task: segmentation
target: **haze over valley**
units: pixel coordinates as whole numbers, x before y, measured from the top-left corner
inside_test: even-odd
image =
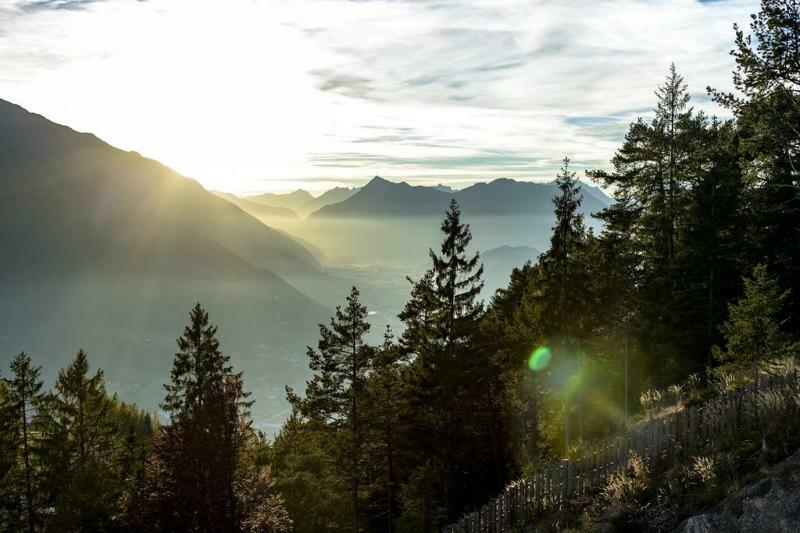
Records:
[[[19,347],[46,358],[48,369],[64,365],[73,354],[63,346],[84,347],[107,372],[110,389],[148,409],[155,409],[174,342],[186,311],[198,300],[213,311],[224,344],[253,382],[256,422],[266,429],[277,427],[287,414],[283,385],[299,386],[308,375],[304,350],[317,329],[354,283],[368,300],[375,339],[386,323],[402,331],[398,316],[411,289],[406,277],[418,278],[427,267],[429,248],[438,246],[440,219],[452,197],[462,204],[487,270],[483,298],[507,284],[510,270],[536,258],[547,245],[553,222],[551,200],[556,192],[555,184],[495,180],[456,191],[389,181],[376,176],[361,188],[336,188],[315,197],[304,191],[285,194],[270,193],[242,198],[218,191],[213,193],[155,161],[114,148],[89,133],[80,133],[0,100],[0,172],[3,194],[0,198],[0,244],[8,253],[0,268],[0,317],[8,326],[0,337],[0,349],[6,358]],[[599,189],[588,186],[582,210],[588,217],[610,201]]]

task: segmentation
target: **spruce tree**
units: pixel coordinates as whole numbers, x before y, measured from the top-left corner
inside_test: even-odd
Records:
[[[156,522],[162,529],[196,531],[240,531],[242,516],[236,489],[236,473],[242,461],[245,441],[250,430],[249,395],[243,390],[241,374],[233,373],[229,356],[222,352],[216,334],[217,328],[209,323],[208,314],[198,303],[190,313],[190,323],[180,338],[171,373],[171,382],[165,386],[167,393],[162,405],[171,422],[164,428],[156,446],[156,457],[159,470],[153,511]]]
[[[783,288],[791,290],[786,302],[785,314],[793,330],[800,329],[800,263],[796,260],[800,247],[800,157],[800,49],[797,44],[800,40],[800,6],[797,1],[762,0],[760,12],[751,16],[749,33],[735,25],[735,46],[731,53],[736,63],[733,80],[737,93],[731,94],[708,88],[715,100],[733,112],[736,119],[736,131],[739,138],[739,161],[746,186],[743,202],[748,208],[739,223],[746,231],[750,267],[763,261],[772,273],[778,277]]]
[[[722,365],[722,371],[750,371],[761,361],[794,355],[800,344],[784,331],[786,320],[781,318],[783,307],[789,295],[788,291],[782,291],[776,278],[769,276],[765,265],[757,265],[753,272],[752,277],[744,279],[744,293],[737,303],[729,305],[729,317],[721,328],[726,342],[725,350],[715,348],[715,357]]]
[[[579,262],[580,256],[586,245],[586,232],[583,221],[583,217],[578,211],[583,198],[580,185],[575,175],[569,168],[569,158],[565,157],[561,171],[556,180],[560,193],[553,198],[554,212],[556,223],[552,230],[550,247],[540,259],[544,279],[541,297],[542,310],[540,316],[546,336],[554,335],[578,337],[582,316],[579,312],[586,296],[586,277],[582,274]]]
[[[435,486],[417,494],[404,493],[404,498],[410,502],[419,498],[427,498],[432,490],[437,496],[433,505],[419,503],[419,508],[426,510],[425,515],[414,519],[415,527],[434,527],[444,514],[453,513],[475,498],[475,484],[467,486],[460,481],[475,472],[473,481],[494,470],[484,466],[493,456],[482,447],[464,447],[463,436],[470,433],[485,420],[479,418],[484,406],[483,396],[476,387],[476,376],[481,364],[478,358],[487,356],[478,351],[474,341],[484,308],[477,298],[482,288],[483,265],[479,263],[479,254],[468,255],[467,250],[472,238],[469,225],[461,222],[461,212],[456,201],[452,200],[441,225],[443,240],[439,253],[429,250],[432,266],[428,273],[413,287],[412,298],[400,316],[406,325],[401,344],[414,347],[413,364],[409,370],[410,408],[416,418],[418,446],[428,459],[425,465],[420,465],[417,474],[426,478],[436,471]]]
[[[367,418],[369,427],[368,452],[370,471],[367,476],[372,480],[371,514],[379,517],[372,528],[390,532],[394,529],[399,507],[398,494],[399,490],[398,469],[401,430],[400,426],[403,407],[403,374],[405,357],[399,346],[395,343],[391,328],[387,326],[384,336],[383,344],[374,351],[374,367],[367,384],[368,404]]]
[[[564,444],[568,447],[571,441],[570,426],[570,412],[574,399],[568,385],[572,375],[576,373],[581,363],[579,359],[580,347],[589,334],[591,327],[592,294],[585,257],[587,235],[579,209],[582,201],[581,188],[574,172],[569,170],[569,158],[564,157],[561,171],[556,180],[560,193],[553,198],[555,224],[551,238],[550,248],[540,257],[537,275],[522,303],[522,311],[540,325],[544,339],[555,355],[554,365],[547,369],[560,384],[562,401],[562,419],[564,431]]]
[[[20,421],[11,397],[11,390],[7,381],[0,376],[0,531],[24,530],[23,514],[20,507],[22,502],[15,479],[20,437]]]
[[[750,248],[741,222],[747,218],[742,205],[744,184],[738,159],[738,143],[734,124],[713,119],[709,122],[703,121],[696,129],[697,136],[692,153],[692,165],[703,170],[692,172],[683,219],[677,238],[678,253],[676,258],[677,270],[675,295],[682,310],[677,314],[676,328],[683,333],[675,341],[687,354],[695,354],[694,358],[686,358],[686,372],[697,372],[712,366],[711,347],[719,341],[719,327],[726,313],[726,303],[732,300],[741,290],[740,265],[745,264]]]
[[[40,367],[33,367],[30,358],[25,352],[20,352],[10,364],[12,376],[8,382],[10,402],[18,421],[18,434],[16,455],[18,466],[14,474],[17,496],[21,502],[20,509],[24,517],[19,524],[30,532],[35,531],[41,524],[41,507],[47,503],[42,489],[45,475],[45,465],[42,459],[42,421],[48,415],[47,395],[42,391],[43,383],[40,378]]]
[[[51,402],[52,425],[47,443],[51,460],[56,462],[53,474],[59,487],[55,499],[53,521],[61,527],[72,530],[101,530],[109,528],[113,517],[117,514],[116,504],[121,495],[124,480],[119,469],[119,461],[122,443],[115,418],[114,401],[105,391],[103,370],[97,370],[93,376],[89,376],[89,363],[85,352],[81,349],[69,366],[58,374]]]
[[[367,429],[365,417],[366,379],[373,366],[373,351],[363,340],[371,327],[367,320],[367,308],[360,303],[358,289],[353,287],[344,307],[338,306],[328,325],[319,324],[320,338],[316,349],[308,348],[309,365],[314,374],[313,378],[307,382],[305,397],[301,398],[288,388],[287,393],[291,404],[304,416],[322,423],[319,427],[331,435],[339,445],[340,464],[345,467],[345,475],[350,485],[351,527],[353,531],[359,531],[360,509],[360,486],[363,469],[363,449]]]
[[[483,286],[483,264],[479,264],[479,254],[475,253],[471,258],[465,254],[472,237],[469,225],[461,222],[461,213],[457,202],[453,198],[441,225],[441,231],[445,235],[439,255],[431,249],[429,253],[432,263],[433,291],[430,295],[433,299],[435,336],[433,340],[452,356],[457,349],[467,343],[476,322],[484,308],[476,300]]]
[[[614,187],[618,213],[626,204],[634,219],[631,227],[632,243],[639,259],[637,293],[640,303],[641,339],[645,349],[651,352],[658,365],[653,370],[664,382],[670,382],[682,372],[684,352],[679,346],[682,336],[677,325],[682,308],[675,293],[678,282],[676,258],[678,229],[685,214],[686,197],[692,175],[698,170],[692,167],[692,153],[696,127],[685,81],[672,64],[665,81],[656,91],[657,100],[652,120],[647,122],[641,118],[631,124],[623,144],[612,159],[613,173],[598,171],[591,174],[606,185]]]

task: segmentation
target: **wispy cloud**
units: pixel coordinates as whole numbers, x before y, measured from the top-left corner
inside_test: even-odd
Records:
[[[17,2],[17,6],[22,10],[28,12],[32,12],[44,10],[77,10],[85,8],[88,5],[102,0],[27,0],[25,1]]]
[[[730,88],[732,25],[758,9],[757,0],[429,0],[283,0],[174,3],[168,0],[33,0],[25,2],[0,0],[0,96],[161,160],[217,189],[251,191],[293,179],[310,183],[362,183],[374,174],[434,183],[448,179],[460,182],[503,176],[550,180],[566,153],[587,166],[606,165],[631,121],[652,109],[654,89],[673,60],[689,82],[694,105],[711,113],[720,113],[703,93],[705,85]]]

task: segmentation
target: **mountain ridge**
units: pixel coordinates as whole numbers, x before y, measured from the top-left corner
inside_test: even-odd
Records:
[[[543,215],[552,213],[552,198],[557,192],[556,184],[513,180],[509,178],[501,178],[486,182],[480,182],[460,190],[448,192],[436,187],[416,186],[403,182],[391,182],[377,175],[351,197],[344,201],[326,206],[311,214],[309,218],[373,217],[434,215],[441,216],[451,198],[455,198],[466,215]],[[600,196],[599,190],[589,185],[580,210],[586,214],[595,213],[610,204],[610,198]]]
[[[23,348],[53,371],[64,365],[79,348],[85,348],[97,365],[105,367],[112,391],[123,393],[147,409],[156,408],[155,399],[161,396],[161,376],[167,375],[175,337],[181,330],[192,306],[200,300],[224,333],[226,345],[243,368],[255,368],[282,383],[297,383],[304,374],[285,360],[303,354],[304,339],[314,335],[317,324],[330,310],[288,282],[284,276],[321,276],[320,265],[311,252],[284,233],[268,227],[233,204],[156,161],[114,147],[95,136],[56,123],[0,99],[0,245],[4,258],[0,263],[0,350],[4,361]],[[265,398],[258,405],[263,412],[285,408],[282,401]]]

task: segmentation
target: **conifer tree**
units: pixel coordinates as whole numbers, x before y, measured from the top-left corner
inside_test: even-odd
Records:
[[[6,380],[0,377],[0,531],[24,530],[20,505],[22,503],[21,496],[18,492],[14,477],[17,464],[17,451],[19,447],[20,431],[19,426],[20,422],[17,412],[11,398],[11,390]]]
[[[41,524],[41,508],[46,502],[42,489],[45,475],[45,466],[42,457],[42,421],[47,415],[47,395],[42,391],[43,383],[40,378],[40,367],[33,367],[30,358],[25,352],[20,352],[10,364],[12,376],[8,382],[10,403],[17,417],[19,434],[17,440],[16,459],[18,466],[15,470],[13,483],[16,487],[16,497],[21,502],[19,507],[23,518],[18,525],[31,532],[35,531]]]
[[[574,172],[569,170],[569,158],[564,157],[561,171],[556,180],[560,193],[553,198],[555,220],[550,247],[540,258],[537,276],[523,299],[522,311],[541,327],[543,337],[555,354],[555,365],[548,369],[561,384],[562,412],[565,446],[569,446],[571,439],[569,420],[571,407],[574,400],[568,392],[568,382],[581,364],[578,356],[582,342],[588,335],[591,325],[592,296],[585,255],[587,237],[582,215],[578,212],[582,199],[581,188]]]
[[[153,510],[161,528],[195,531],[239,531],[243,525],[236,487],[236,473],[241,464],[245,441],[250,430],[249,395],[243,390],[241,374],[233,373],[229,356],[222,352],[216,334],[217,328],[209,323],[208,313],[197,304],[190,313],[190,323],[180,338],[171,373],[171,382],[165,386],[167,393],[161,406],[169,416],[171,423],[164,428],[155,448],[159,469]]]
[[[692,173],[683,219],[677,238],[677,280],[675,296],[682,305],[676,321],[676,328],[683,333],[675,340],[684,352],[697,355],[694,360],[687,358],[686,372],[698,372],[712,366],[711,348],[719,339],[719,326],[726,313],[726,303],[732,300],[741,290],[740,265],[745,264],[750,246],[746,240],[742,220],[746,219],[742,206],[743,182],[737,153],[738,142],[732,122],[721,122],[714,117],[710,122],[702,121],[696,129],[697,137],[691,156],[693,166],[703,170]]]
[[[373,350],[363,341],[371,325],[366,321],[367,309],[360,301],[358,288],[353,287],[344,308],[337,306],[335,316],[331,318],[329,325],[319,324],[320,337],[317,349],[308,348],[309,365],[314,374],[313,378],[307,382],[305,397],[300,397],[287,388],[288,401],[304,416],[322,423],[321,427],[336,439],[340,447],[338,453],[346,470],[345,474],[350,483],[351,527],[353,531],[359,531],[360,509],[360,486],[363,469],[363,452],[367,428],[365,419],[366,379],[373,366]]]
[[[647,350],[651,351],[660,368],[652,369],[665,381],[670,382],[681,369],[678,359],[683,358],[683,351],[674,346],[681,338],[676,325],[682,308],[675,294],[678,281],[676,258],[678,229],[685,214],[686,195],[693,172],[691,155],[697,126],[693,118],[693,110],[688,107],[689,97],[685,81],[672,64],[665,81],[656,91],[655,116],[649,123],[640,118],[631,124],[623,144],[612,159],[613,173],[598,171],[591,174],[606,185],[615,187],[614,195],[619,204],[616,208],[618,215],[623,206],[620,202],[624,199],[634,219],[631,229],[633,249],[639,258],[637,295],[641,304],[640,313],[642,340]]]
[[[433,288],[434,325],[436,336],[433,340],[452,355],[452,350],[461,347],[470,337],[475,323],[482,311],[482,305],[475,301],[483,286],[483,264],[479,264],[479,254],[475,253],[471,258],[466,255],[466,249],[472,238],[469,225],[461,223],[461,211],[454,198],[441,224],[441,230],[445,236],[441,248],[441,255],[429,250],[432,262]]]
[[[97,370],[93,376],[89,376],[89,363],[85,352],[81,349],[69,366],[58,374],[50,406],[52,421],[47,444],[51,461],[56,462],[53,466],[53,476],[58,487],[55,498],[53,522],[66,529],[77,530],[101,530],[110,528],[112,517],[119,512],[115,507],[121,495],[124,480],[120,478],[119,459],[122,443],[114,413],[114,401],[105,391],[103,370]]]
[[[541,298],[542,310],[540,316],[546,335],[577,336],[582,315],[579,311],[581,306],[586,304],[581,300],[586,297],[586,277],[581,270],[579,257],[586,247],[586,232],[583,222],[583,216],[578,212],[582,199],[581,188],[574,174],[569,168],[569,158],[564,157],[562,170],[555,181],[561,193],[553,198],[556,225],[552,228],[550,249],[540,258],[544,280]]]
[[[368,402],[369,446],[368,454],[372,471],[368,477],[373,480],[373,498],[372,508],[379,511],[371,513],[382,518],[375,521],[384,526],[376,529],[392,532],[399,508],[397,495],[399,491],[398,474],[398,462],[401,433],[400,429],[403,397],[403,363],[406,359],[403,350],[395,343],[391,328],[387,325],[383,344],[375,350],[373,371],[367,383]]]
[[[785,312],[793,330],[800,329],[800,263],[796,260],[800,245],[800,155],[800,49],[797,44],[800,40],[800,4],[796,1],[762,0],[760,11],[752,16],[748,33],[735,24],[735,46],[731,53],[736,62],[733,80],[737,95],[709,89],[715,100],[734,112],[739,143],[739,160],[746,186],[743,202],[748,208],[740,223],[746,230],[750,266],[764,262],[772,274],[777,275],[783,288],[791,290],[786,302]]]
[[[756,265],[751,278],[744,279],[744,294],[739,301],[729,306],[729,318],[721,328],[726,342],[725,350],[715,348],[715,355],[718,361],[723,364],[722,370],[748,371],[761,361],[793,355],[800,345],[788,334],[783,330],[786,320],[781,318],[783,307],[788,295],[788,291],[782,291],[776,278],[769,276],[765,265]]]
[[[484,308],[477,298],[482,288],[483,265],[479,263],[479,254],[467,255],[467,248],[472,238],[469,226],[461,222],[461,212],[456,201],[452,200],[441,225],[443,240],[439,253],[430,250],[431,270],[413,287],[411,300],[400,316],[407,326],[400,344],[416,347],[413,364],[409,371],[411,394],[409,409],[415,412],[417,428],[422,428],[418,446],[429,458],[416,475],[427,476],[437,473],[436,485],[414,495],[406,491],[404,497],[409,503],[418,498],[427,498],[431,490],[438,495],[434,506],[419,504],[419,509],[425,509],[425,515],[414,519],[415,527],[434,527],[444,512],[451,512],[470,499],[466,492],[473,488],[459,483],[456,479],[466,475],[469,469],[456,470],[457,465],[463,465],[471,461],[465,457],[474,453],[483,455],[478,459],[473,459],[472,469],[483,472],[484,462],[492,456],[483,452],[483,447],[464,447],[459,436],[472,431],[480,416],[475,402],[484,398],[479,392],[469,390],[475,383],[475,374],[480,367],[478,350],[473,340]]]

